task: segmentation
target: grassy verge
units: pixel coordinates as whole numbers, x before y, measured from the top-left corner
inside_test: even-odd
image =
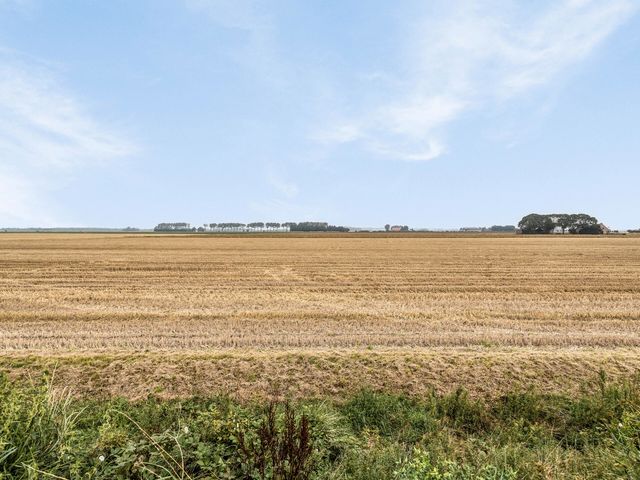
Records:
[[[102,399],[122,397],[135,401],[147,398],[150,393],[165,400],[176,398],[207,397],[214,392],[243,401],[263,401],[274,396],[295,399],[322,398],[327,400],[338,401],[351,397],[364,388],[401,394],[413,397],[426,397],[434,391],[440,394],[449,394],[461,387],[467,390],[470,396],[487,398],[506,395],[516,390],[533,389],[539,393],[568,395],[582,392],[585,381],[594,382],[598,371],[603,370],[611,380],[627,378],[640,370],[640,349],[547,349],[487,347],[471,349],[452,348],[399,350],[275,351],[166,352],[12,353],[0,354],[0,372],[4,372],[17,381],[23,381],[55,371],[56,385],[72,388],[75,397]]]
[[[640,478],[640,379],[610,382],[602,374],[599,384],[579,395],[566,396],[517,391],[489,401],[471,398],[462,390],[444,396],[434,393],[417,398],[363,390],[340,403],[312,400],[293,403],[241,403],[222,397],[182,400],[149,399],[135,402],[119,399],[100,402],[74,399],[46,385],[20,385],[0,376],[0,478],[167,479],[243,478],[250,479],[435,479]]]

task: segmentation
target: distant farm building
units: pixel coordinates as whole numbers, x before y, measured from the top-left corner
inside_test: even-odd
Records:
[[[557,227],[554,227],[551,233],[554,234],[568,234],[573,233],[568,229],[566,229],[560,226],[555,226]],[[611,233],[611,229],[604,224],[600,223],[597,225],[600,229],[602,234],[609,234]]]
[[[265,233],[286,232],[290,232],[290,227],[282,225],[274,226],[261,226],[239,225],[233,225],[229,226],[223,225],[218,225],[210,227],[204,230],[205,232],[220,233]]]
[[[191,228],[191,226],[189,223],[181,222],[174,223],[161,223],[157,225],[154,229],[154,231],[161,231],[165,232],[178,231],[191,231],[196,230]]]

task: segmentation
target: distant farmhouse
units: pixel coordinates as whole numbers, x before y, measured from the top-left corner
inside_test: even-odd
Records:
[[[182,232],[195,231],[195,228],[192,229],[189,223],[178,222],[176,223],[161,223],[157,225],[154,229],[154,231],[169,232]]]
[[[386,226],[385,224],[385,231],[390,232],[401,232],[408,231],[410,230],[408,226],[404,225],[405,226],[397,225],[391,225],[387,224]]]

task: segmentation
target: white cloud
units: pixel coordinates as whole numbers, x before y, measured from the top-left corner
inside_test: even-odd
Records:
[[[294,183],[285,179],[281,175],[276,173],[276,172],[272,170],[267,173],[267,180],[268,184],[272,186],[279,194],[289,199],[291,199],[297,196],[299,192],[299,187]]]
[[[420,138],[425,131],[429,131],[441,124],[451,121],[462,111],[465,105],[461,99],[454,96],[427,96],[423,98],[413,98],[411,103],[402,103],[388,106],[380,110],[379,117],[386,119],[385,124],[391,132]]]
[[[136,150],[132,144],[95,121],[76,97],[61,87],[50,67],[3,49],[0,53],[0,168],[0,198],[4,205],[0,211],[0,221],[15,224],[38,221],[54,222],[46,209],[45,195],[47,190],[57,189],[77,170],[89,165],[102,163],[114,158],[132,154]]]
[[[506,101],[511,101],[538,88],[549,84],[574,65],[588,57],[614,30],[637,11],[638,3],[631,0],[568,0],[552,2],[552,6],[523,13],[518,9],[525,7],[510,2],[485,0],[480,2],[458,2],[441,8],[436,16],[432,12],[417,24],[416,30],[408,35],[402,75],[396,75],[395,87],[390,89],[387,103],[367,105],[356,115],[314,134],[313,138],[324,143],[360,142],[367,149],[382,156],[409,161],[426,161],[440,156],[447,150],[445,142],[447,127],[467,113]]]
[[[6,171],[0,168],[0,218],[8,225],[28,224],[42,226],[49,226],[53,224],[53,220],[50,216],[41,198],[37,187],[32,181],[19,175],[14,172]]]
[[[267,11],[261,7],[261,3],[255,0],[184,0],[187,8],[196,13],[206,15],[212,23],[223,28],[238,31],[244,33],[244,40],[241,46],[236,49],[231,49],[234,60],[240,65],[255,72],[260,79],[278,87],[288,84],[290,75],[288,66],[278,51],[276,39],[276,29],[274,17]]]
[[[588,57],[595,48],[625,20],[639,8],[636,2],[626,0],[593,1],[589,0],[567,0],[544,14],[527,30],[521,31],[519,27],[505,35],[513,38],[513,45],[503,44],[501,54],[504,65],[504,76],[501,86],[508,95],[515,95],[534,87],[545,84],[568,67]]]
[[[312,135],[312,139],[320,143],[327,144],[337,143],[335,144],[348,143],[357,140],[363,136],[363,132],[361,127],[354,123],[349,124],[343,123],[336,126],[330,129],[324,129],[313,134]]]
[[[315,221],[320,218],[326,218],[326,212],[324,212],[316,206],[312,206],[306,205],[298,201],[293,202],[282,200],[265,200],[258,202],[255,201],[249,202],[248,207],[257,215],[261,218],[270,219],[276,221]]]
[[[99,126],[83,109],[77,100],[59,88],[48,76],[25,71],[14,66],[0,65],[0,122],[2,129],[0,136],[0,150],[9,157],[21,157],[25,160],[41,166],[67,167],[129,154],[134,149],[117,136]]]

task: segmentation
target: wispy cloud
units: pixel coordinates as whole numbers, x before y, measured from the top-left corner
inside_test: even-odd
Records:
[[[40,211],[47,204],[42,198],[47,189],[56,189],[77,170],[90,165],[99,164],[115,158],[132,154],[137,149],[133,144],[93,119],[79,99],[61,86],[54,71],[48,66],[5,49],[0,49],[0,163],[2,179],[0,183],[0,199],[4,205],[0,213],[0,220],[19,223],[30,222],[53,222],[50,212]]]
[[[284,86],[288,81],[288,69],[277,49],[275,19],[271,13],[262,8],[260,3],[255,0],[184,0],[187,7],[194,12],[206,15],[212,23],[222,28],[239,31],[244,35],[244,40],[241,45],[232,51],[234,60],[244,67],[255,72],[261,80],[265,81],[277,86]]]
[[[311,221],[328,217],[326,213],[316,206],[311,206],[303,204],[298,201],[275,200],[271,199],[258,202],[254,201],[248,203],[248,208],[259,217],[276,221],[302,221],[309,220]]]
[[[585,59],[614,31],[638,10],[639,4],[631,0],[565,0],[534,11],[521,12],[522,7],[510,2],[485,0],[478,2],[459,2],[431,10],[408,36],[402,74],[396,74],[385,103],[366,105],[360,112],[314,134],[314,139],[326,144],[360,142],[365,148],[381,156],[410,161],[426,161],[440,156],[447,151],[446,137],[447,127],[471,112],[515,99],[554,81],[573,66]],[[385,72],[385,77],[393,77],[393,73]]]
[[[34,225],[45,226],[53,225],[55,223],[53,218],[51,217],[50,210],[41,195],[41,191],[36,182],[0,165],[0,216],[5,226],[21,225],[30,223]]]
[[[299,192],[299,188],[297,184],[284,178],[281,174],[277,173],[273,168],[267,173],[267,181],[270,186],[274,188],[277,193],[284,197],[288,199],[292,199],[297,196]]]

